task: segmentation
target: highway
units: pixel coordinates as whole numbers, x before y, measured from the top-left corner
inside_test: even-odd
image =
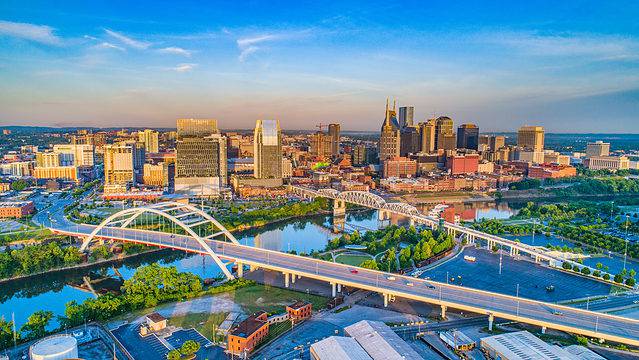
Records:
[[[360,268],[304,257],[248,246],[213,240],[206,240],[215,253],[222,258],[276,271],[377,292],[448,307],[526,323],[639,346],[639,321],[611,315],[478,290]],[[169,248],[207,255],[195,238],[188,236],[125,228],[106,227],[98,233],[99,237]],[[63,202],[51,206],[51,219],[48,225],[54,231],[75,236],[88,236],[97,226],[71,223],[62,214]],[[42,215],[37,219],[41,222],[46,221]]]

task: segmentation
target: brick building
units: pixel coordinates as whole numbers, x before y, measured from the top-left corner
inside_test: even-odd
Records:
[[[294,322],[298,322],[305,319],[310,318],[312,314],[312,303],[303,301],[297,301],[290,305],[286,306],[286,310],[288,314],[290,319]]]
[[[528,177],[533,178],[539,179],[554,178],[573,177],[577,175],[576,167],[571,166],[567,165],[549,164],[539,164],[541,165],[530,166],[528,170]]]
[[[227,352],[234,356],[236,355],[243,356],[251,353],[260,342],[268,335],[269,329],[268,316],[266,312],[260,311],[250,316],[238,324],[229,332],[227,340]]]
[[[0,218],[21,218],[30,214],[35,211],[35,207],[33,202],[29,201],[23,201],[21,202],[0,202]]]
[[[417,172],[417,162],[408,158],[404,157],[393,157],[393,158],[383,161],[383,178],[389,178],[393,177],[402,178],[415,177]]]
[[[479,165],[479,160],[480,158],[478,154],[469,154],[467,155],[457,155],[448,157],[446,163],[447,169],[450,170],[452,175],[468,174],[477,173]]]

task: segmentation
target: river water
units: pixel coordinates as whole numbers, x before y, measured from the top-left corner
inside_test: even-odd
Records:
[[[18,327],[25,323],[29,315],[38,310],[50,310],[56,315],[63,315],[66,302],[72,301],[81,302],[94,296],[87,290],[85,279],[98,291],[118,288],[122,280],[130,277],[138,267],[155,262],[168,266],[176,266],[179,271],[189,271],[203,278],[213,278],[221,275],[221,272],[209,257],[165,250],[123,260],[117,263],[106,265],[96,265],[91,267],[69,271],[52,273],[0,284],[0,316],[9,319],[14,315]],[[270,225],[236,234],[236,238],[243,244],[256,246],[273,250],[286,251],[294,250],[298,252],[309,253],[314,250],[323,250],[328,241],[336,236],[333,231],[332,216],[312,216]],[[466,220],[485,218],[506,218],[516,212],[517,204],[476,204],[455,204],[455,212]],[[366,211],[347,214],[345,231],[357,230],[361,231],[378,229],[377,211]],[[599,261],[609,266],[613,272],[622,266],[617,257],[609,260],[606,258],[585,260],[586,263]],[[548,243],[573,245],[554,238],[546,238],[538,234],[533,241],[538,245],[545,245]],[[528,243],[532,241],[532,237],[519,236],[520,241]],[[402,223],[406,219],[392,218],[391,223]]]

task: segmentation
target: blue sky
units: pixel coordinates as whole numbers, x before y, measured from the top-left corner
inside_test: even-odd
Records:
[[[278,118],[285,129],[312,129],[316,123],[340,122],[345,130],[377,130],[381,124],[386,97],[396,98],[401,105],[415,105],[417,121],[435,115],[449,114],[457,123],[474,122],[484,131],[511,130],[525,124],[539,124],[554,132],[639,132],[639,1],[578,1],[490,2],[468,1],[363,2],[277,1],[251,2],[127,1],[3,1],[0,5],[0,125],[107,126],[174,126],[176,117],[215,117],[223,128],[251,128],[257,118]]]

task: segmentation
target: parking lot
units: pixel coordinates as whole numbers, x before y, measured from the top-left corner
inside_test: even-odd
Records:
[[[436,281],[445,282],[447,272],[449,277],[449,282],[458,285],[510,295],[517,295],[517,284],[519,284],[519,295],[526,298],[548,302],[552,302],[608,294],[610,290],[610,285],[552,269],[524,260],[518,260],[506,255],[502,256],[502,273],[499,275],[499,255],[484,249],[466,248],[461,255],[433,269],[425,271],[420,277],[429,277]],[[464,259],[464,255],[475,256],[476,262],[470,262]],[[550,285],[554,286],[554,291],[547,291],[546,287]]]
[[[165,360],[169,350],[154,334],[145,337],[141,337],[138,332],[139,324],[126,324],[116,329],[111,331],[112,333],[129,352],[134,359]]]

